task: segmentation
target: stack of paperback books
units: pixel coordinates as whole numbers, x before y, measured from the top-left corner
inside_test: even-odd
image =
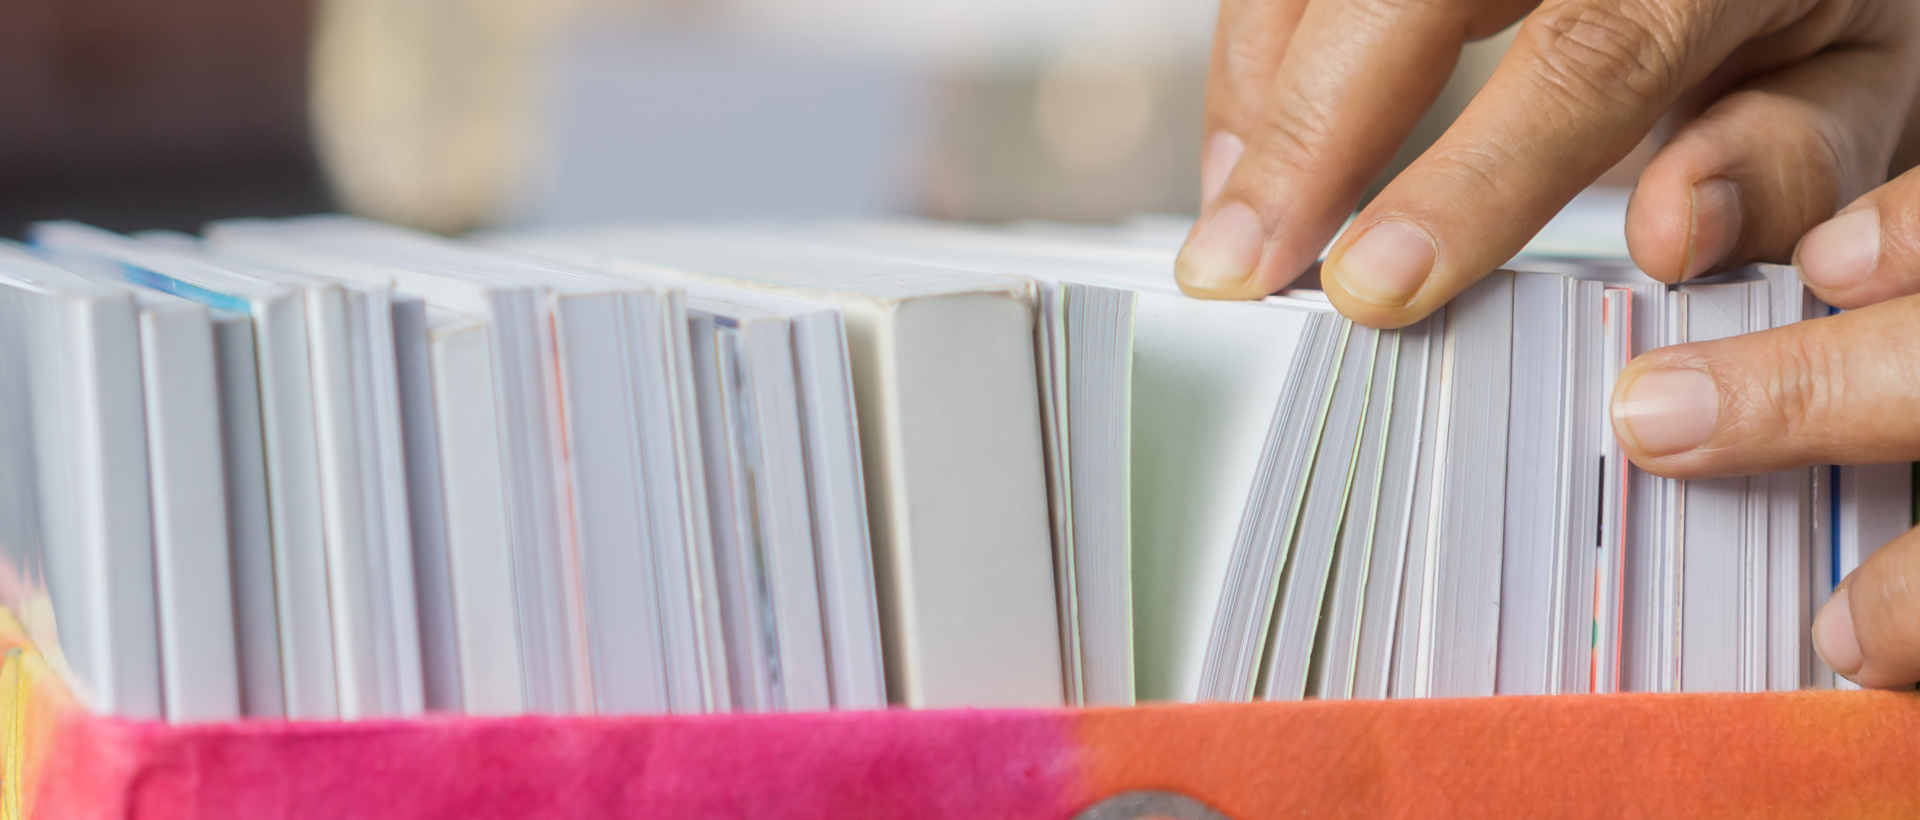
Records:
[[[1492,275],[1425,323],[1391,332],[1350,324],[1310,289],[1243,303],[1190,300],[1171,282],[1172,248],[1152,225],[1104,229],[879,223],[612,226],[447,240],[350,218],[215,223],[203,235],[118,235],[68,222],[37,225],[31,246],[0,245],[0,593],[86,705],[101,713],[173,721],[403,717],[425,712],[623,714],[1650,691],[1757,691],[1834,685],[1806,640],[1810,619],[1839,576],[1910,523],[1909,467],[1813,468],[1745,478],[1674,482],[1637,471],[1615,446],[1607,408],[1616,374],[1640,351],[1774,327],[1825,313],[1787,269],[1762,267],[1672,289],[1617,263],[1534,258]]]

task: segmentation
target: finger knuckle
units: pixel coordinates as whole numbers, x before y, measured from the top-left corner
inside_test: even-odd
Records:
[[[1506,190],[1502,182],[1502,169],[1511,168],[1515,160],[1513,153],[1492,142],[1477,142],[1431,153],[1424,159],[1426,171],[1437,174],[1449,182],[1447,189],[1463,193],[1471,192],[1473,199],[1483,201],[1501,201],[1513,192]]]
[[[1265,161],[1278,170],[1301,172],[1325,172],[1328,151],[1336,145],[1333,113],[1320,106],[1300,104],[1270,106],[1260,117]]]
[[[1772,346],[1761,402],[1765,408],[1765,428],[1784,438],[1783,444],[1792,445],[1826,438],[1837,410],[1845,406],[1847,386],[1839,350],[1816,333],[1790,332],[1783,334],[1778,344]]]
[[[1660,4],[1572,2],[1541,10],[1523,28],[1536,47],[1539,79],[1565,93],[1566,98],[1590,104],[1646,106],[1672,97],[1682,59],[1685,26]]]
[[[1241,26],[1223,34],[1218,54],[1225,79],[1254,87],[1269,78],[1275,63],[1274,54],[1285,51],[1286,43],[1277,27],[1261,26]],[[1257,88],[1243,89],[1249,95],[1257,95]]]

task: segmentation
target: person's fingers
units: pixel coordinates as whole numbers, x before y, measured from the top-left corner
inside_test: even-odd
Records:
[[[1250,130],[1288,47],[1289,42],[1309,0],[1221,0],[1206,89],[1201,166],[1203,207],[1215,198],[1245,147],[1243,134]]]
[[[1872,553],[1838,587],[1817,616],[1813,628],[1814,647],[1833,670],[1865,688],[1893,688],[1909,686],[1920,679],[1920,595],[1920,530],[1910,531]]]
[[[1920,295],[1855,311],[1722,340],[1665,347],[1640,355],[1621,372],[1612,400],[1613,428],[1626,454],[1646,471],[1672,478],[1695,478],[1765,472],[1819,463],[1854,464],[1920,460]]]
[[[1244,142],[1233,132],[1226,130],[1213,131],[1203,148],[1202,165],[1202,204],[1210,203],[1217,197],[1227,178],[1244,152]]]
[[[1912,170],[1855,201],[1831,219],[1816,226],[1803,237],[1792,258],[1802,278],[1824,301],[1841,308],[1854,308],[1920,292],[1920,170]]]
[[[1571,197],[1632,149],[1684,90],[1700,82],[1741,43],[1781,23],[1772,0],[1554,0],[1528,17],[1489,83],[1434,146],[1389,184],[1337,242],[1322,270],[1322,284],[1333,304],[1353,320],[1377,327],[1400,327],[1422,318],[1511,257]]]
[[[1476,32],[1481,3],[1476,0],[1323,0],[1307,7],[1257,114],[1235,133],[1246,145],[1217,196],[1205,208],[1176,265],[1177,280],[1188,294],[1210,298],[1257,298],[1280,289],[1312,264],[1374,176],[1385,166],[1443,87],[1467,37]],[[1230,149],[1222,138],[1215,151]]]
[[[1793,44],[1759,42],[1778,57],[1799,58],[1801,49],[1812,53],[1800,62],[1749,81],[1716,100],[1697,118],[1682,124],[1643,172],[1628,209],[1627,238],[1636,264],[1654,278],[1673,283],[1750,261],[1787,261],[1798,238],[1833,214],[1835,208],[1882,183],[1907,115],[1903,107],[1886,105],[1888,99],[1911,99],[1920,81],[1915,48],[1902,37],[1879,42],[1814,22],[1806,26],[1821,38]],[[1845,37],[1850,47],[1819,52],[1815,43]],[[1919,7],[1901,4],[1904,15]],[[1821,297],[1830,295],[1810,280]]]

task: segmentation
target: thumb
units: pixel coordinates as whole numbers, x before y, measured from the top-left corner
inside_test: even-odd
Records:
[[[1814,621],[1813,636],[1815,648],[1832,669],[1865,688],[1893,688],[1907,686],[1920,679],[1920,561],[1920,529],[1906,533],[1872,554],[1841,583]]]
[[[1843,314],[1721,340],[1660,348],[1637,357],[1621,374],[1612,402],[1613,426],[1626,454],[1646,471],[1672,478],[1694,478],[1766,472],[1820,463],[1853,464],[1910,461],[1920,458],[1920,296],[1911,296]]]

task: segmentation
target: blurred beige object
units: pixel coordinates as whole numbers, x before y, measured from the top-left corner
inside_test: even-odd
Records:
[[[528,178],[536,135],[541,56],[576,4],[571,0],[324,0],[319,11],[312,66],[311,110],[316,145],[342,207],[352,213],[449,234],[487,224],[509,205]]]
[[[1078,170],[1111,167],[1137,148],[1146,134],[1155,101],[1153,77],[1141,66],[1132,63],[1069,57],[1047,68],[1038,81],[1035,100],[1036,122],[1043,145],[1066,167]]]
[[[1206,65],[1200,57],[1130,60],[1107,54],[1078,53],[1036,65],[970,67],[953,70],[942,77],[933,111],[932,144],[922,186],[922,209],[932,216],[992,222],[1030,218],[1088,222],[1114,221],[1140,212],[1188,212],[1195,209],[1199,182],[1196,168]]]
[[[1198,207],[1200,134],[1213,3],[1185,0],[459,0],[322,0],[312,71],[314,139],[344,210],[447,233],[493,225],[576,223],[615,219],[792,218],[918,214],[990,222],[1026,219],[1108,222],[1145,212],[1194,213]],[[1511,38],[1510,32],[1466,48],[1452,79],[1375,190],[1441,134],[1491,73]]]
[[[1031,218],[1105,223],[1143,212],[1192,213],[1198,210],[1198,170],[1206,69],[1204,55],[1146,49],[1110,47],[1098,50],[1070,50],[1039,64],[962,68],[945,74],[935,110],[935,125],[924,187],[923,210],[934,216],[991,222]],[[1492,73],[1512,39],[1512,31],[1466,46],[1443,93],[1414,129],[1399,154],[1366,193],[1370,197],[1444,133]]]

